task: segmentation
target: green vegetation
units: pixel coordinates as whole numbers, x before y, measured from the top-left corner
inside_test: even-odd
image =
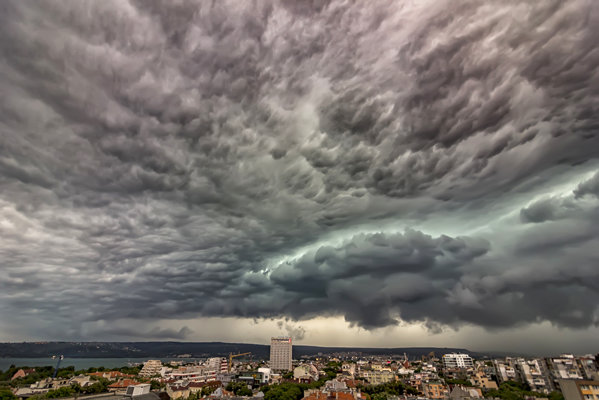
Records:
[[[445,380],[446,384],[451,385],[459,385],[471,387],[473,386],[469,380],[465,379],[452,379],[446,378]]]
[[[303,390],[301,385],[292,383],[285,383],[281,384],[268,386],[263,387],[262,390],[265,395],[265,400],[300,400],[303,396]]]
[[[225,390],[232,391],[235,395],[240,396],[251,396],[253,391],[249,389],[245,383],[241,382],[231,382],[226,386]]]
[[[151,390],[157,390],[164,389],[166,386],[166,384],[157,380],[150,380]]]
[[[17,400],[17,398],[12,392],[9,388],[0,388],[0,400]]]
[[[78,384],[76,383],[71,384],[71,386],[48,391],[44,396],[40,397],[49,399],[67,397],[72,397],[76,395],[85,395],[96,394],[106,392],[108,387],[109,381],[102,378],[90,386],[83,388]]]
[[[216,389],[216,387],[207,385],[207,386],[202,387],[201,392],[202,393],[200,393],[202,397],[207,396],[208,396],[213,393]]]
[[[4,372],[0,372],[0,380],[9,383],[11,387],[28,386],[40,380],[52,377],[55,367],[51,366],[31,367],[24,366],[22,367],[17,367],[12,365]],[[70,378],[76,374],[73,366],[68,366],[63,368],[59,368],[57,375],[57,378]],[[29,369],[34,368],[34,372],[23,378],[19,378],[11,381],[12,376],[20,369]]]
[[[282,378],[285,379],[293,379],[294,374],[293,373],[292,371],[288,371],[284,373],[283,372]]]
[[[89,386],[82,388],[78,383],[74,383],[69,386],[64,387],[52,390],[50,390],[44,394],[40,394],[32,396],[28,399],[34,400],[53,399],[67,397],[72,397],[76,395],[86,395],[102,393],[107,391],[109,381],[103,378],[101,378],[96,380],[96,382]],[[0,388],[0,400],[12,400],[16,399],[9,388]]]
[[[5,371],[0,371],[0,400],[15,400],[16,398],[12,393],[11,388],[28,386],[42,380],[53,377],[55,366],[39,366],[33,367],[12,365]],[[72,397],[76,395],[83,395],[96,394],[106,392],[109,384],[108,380],[100,377],[90,376],[94,382],[92,385],[82,388],[79,384],[75,383],[70,386],[48,391],[48,393],[31,396],[30,400],[38,400],[68,397]],[[68,379],[78,375],[97,372],[114,371],[119,371],[126,374],[137,375],[142,367],[140,366],[131,367],[127,366],[119,368],[109,369],[102,367],[96,367],[75,371],[74,366],[67,366],[58,369],[56,378]],[[35,371],[23,378],[19,378],[11,381],[12,376],[20,369],[35,369]],[[161,383],[152,381],[152,389],[165,387]]]
[[[371,400],[386,400],[390,394],[392,396],[397,396],[402,395],[405,393],[409,394],[414,395],[418,394],[418,390],[410,386],[398,381],[394,381],[383,384],[377,385],[361,385],[357,386],[361,389],[361,391],[369,396]]]
[[[498,390],[493,389],[486,392],[484,397],[500,398],[504,400],[522,400],[526,397],[548,397],[552,400],[563,400],[563,395],[558,392],[553,392],[548,395],[542,393],[531,391],[529,386],[527,384],[511,381],[507,381],[500,384]]]

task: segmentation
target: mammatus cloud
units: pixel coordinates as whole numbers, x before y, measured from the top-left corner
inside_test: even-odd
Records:
[[[34,327],[58,338],[82,338],[96,321],[175,319],[216,316],[304,319],[320,316],[342,316],[351,324],[369,329],[397,324],[424,324],[432,329],[473,325],[493,329],[548,322],[557,326],[583,328],[599,325],[597,264],[598,178],[597,172],[599,81],[599,7],[591,0],[485,3],[473,1],[369,3],[219,2],[5,2],[0,18],[0,230],[0,318],[23,335]],[[153,338],[191,338],[188,328],[148,328]],[[301,325],[289,325],[285,330],[303,336]]]

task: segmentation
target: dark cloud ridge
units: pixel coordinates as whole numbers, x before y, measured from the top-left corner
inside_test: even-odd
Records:
[[[62,337],[82,337],[92,321],[179,319],[209,316],[306,319],[318,316],[344,316],[349,323],[370,329],[401,323],[422,323],[429,327],[473,325],[494,329],[546,321],[575,329],[599,325],[597,259],[599,175],[587,176],[598,156],[599,8],[590,0],[482,4],[477,2],[348,4],[334,1],[301,6],[292,2],[109,2],[45,3],[6,1],[0,14],[0,173],[0,317],[25,331],[33,320],[50,333],[63,325]],[[538,187],[573,171],[581,171],[570,190],[538,196]],[[186,327],[148,329],[152,337],[183,339],[193,333]],[[520,217],[483,221],[500,205]],[[431,232],[423,227],[439,218],[453,222]],[[99,332],[99,336],[131,335],[124,327]],[[481,220],[481,230],[461,229],[470,220]],[[530,194],[526,204],[511,203],[523,191]],[[304,336],[303,328],[288,324],[284,329]]]

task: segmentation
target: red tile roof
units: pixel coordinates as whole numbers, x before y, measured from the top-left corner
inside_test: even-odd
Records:
[[[352,394],[351,393],[343,392],[333,392],[330,397],[332,397],[336,399],[337,400],[354,400],[354,398]]]
[[[116,382],[108,386],[110,388],[126,388],[131,385],[137,385],[142,383],[131,379],[124,379]]]

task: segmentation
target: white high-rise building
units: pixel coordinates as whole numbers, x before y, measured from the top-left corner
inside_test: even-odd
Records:
[[[445,368],[453,369],[458,368],[473,368],[473,361],[471,357],[467,354],[461,353],[449,353],[444,355],[443,356],[443,363]]]
[[[206,365],[207,364],[208,369],[214,372],[214,374],[222,373],[226,373],[228,369],[228,364],[226,358],[218,357],[208,358]]]
[[[160,360],[149,360],[145,362],[143,367],[139,373],[139,376],[144,377],[149,377],[157,375],[160,375],[162,367],[162,364]]]
[[[279,338],[271,338],[270,353],[270,369],[282,371],[280,370],[292,371],[292,339],[289,337],[281,337]]]

